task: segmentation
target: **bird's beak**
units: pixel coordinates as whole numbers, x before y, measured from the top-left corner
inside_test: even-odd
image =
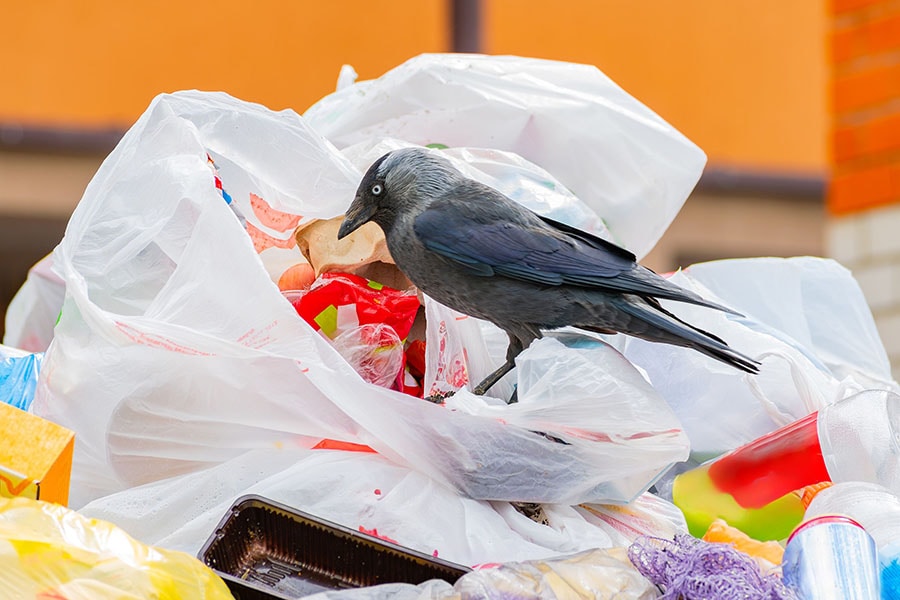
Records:
[[[351,204],[345,214],[344,218],[337,235],[338,240],[342,239],[363,225],[371,220],[375,213],[375,206],[366,202],[358,195]]]

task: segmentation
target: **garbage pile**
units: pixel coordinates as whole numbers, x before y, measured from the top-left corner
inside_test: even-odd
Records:
[[[833,261],[809,257],[727,260],[691,266],[668,279],[735,313],[664,303],[667,309],[762,363],[752,376],[688,349],[571,329],[548,332],[517,357],[516,369],[481,397],[470,389],[505,360],[507,336],[493,325],[444,307],[416,290],[393,263],[379,228],[371,223],[340,242],[335,235],[364,170],[387,151],[410,146],[430,147],[462,172],[547,217],[626,247],[640,259],[657,242],[698,180],[706,160],[701,150],[593,67],[513,57],[422,55],[369,82],[347,83],[300,116],[241,101],[222,93],[182,92],[158,96],[101,166],[73,213],[63,241],[33,271],[8,310],[0,402],[9,449],[0,449],[0,497],[0,542],[0,585],[22,597],[75,598],[133,597],[390,598],[855,598],[900,597],[900,394],[865,300],[849,272]]]

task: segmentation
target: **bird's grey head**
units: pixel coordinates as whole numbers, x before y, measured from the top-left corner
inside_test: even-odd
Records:
[[[462,177],[449,161],[435,152],[420,148],[407,148],[387,153],[372,164],[362,179],[353,201],[347,211],[338,233],[338,239],[345,237],[369,221],[375,221],[386,233],[399,215],[416,214],[427,206],[432,200],[457,183]]]

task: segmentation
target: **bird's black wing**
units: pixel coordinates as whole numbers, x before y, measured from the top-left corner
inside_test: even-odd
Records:
[[[577,229],[540,216],[504,197],[494,190],[475,182],[467,182],[464,189],[456,189],[453,194],[437,199],[415,218],[413,228],[418,239],[427,249],[453,261],[473,275],[486,277],[503,276],[547,286],[570,285],[677,300],[732,311],[703,299],[636,264],[634,255],[612,243]],[[462,202],[460,198],[480,197],[484,202]]]
[[[598,249],[607,251],[626,259],[631,262],[636,262],[636,256],[628,250],[609,241],[584,231],[542,215],[537,215],[540,219],[553,228],[572,236]]]
[[[502,275],[546,285],[560,285],[582,280],[587,284],[594,279],[598,284],[631,270],[635,265],[633,255],[609,243],[567,226],[562,226],[581,235],[572,235],[566,230],[556,228],[552,220],[544,220],[519,205],[496,205],[454,202],[449,198],[435,201],[414,220],[414,230],[417,237],[428,249],[458,263],[472,273],[483,276]],[[607,244],[619,251],[606,249]]]
[[[588,265],[574,258],[571,246],[565,241],[539,229],[525,228],[520,225],[505,222],[485,223],[474,223],[462,215],[429,208],[416,218],[414,229],[419,240],[430,250],[456,262],[473,274],[483,276],[500,275],[546,285],[563,285],[570,277],[611,278],[628,269],[628,265],[619,265],[616,260],[606,261],[602,257]]]

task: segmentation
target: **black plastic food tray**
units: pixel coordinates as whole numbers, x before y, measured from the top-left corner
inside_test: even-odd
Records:
[[[325,590],[361,587],[387,583],[403,583],[418,584],[431,579],[442,579],[452,584],[470,569],[450,563],[313,516],[255,495],[248,495],[237,499],[200,551],[199,558],[222,577],[237,600],[290,600]]]

